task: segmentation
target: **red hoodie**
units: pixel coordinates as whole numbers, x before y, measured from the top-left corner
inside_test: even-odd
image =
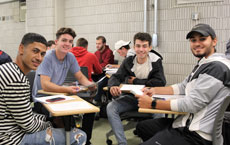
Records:
[[[82,68],[83,66],[88,68],[88,77],[91,82],[92,80],[91,75],[93,74],[91,73],[97,74],[101,74],[102,72],[102,68],[100,64],[98,59],[95,54],[88,52],[85,48],[81,47],[74,47],[70,49],[70,52],[72,52],[76,58],[78,62],[78,63]]]

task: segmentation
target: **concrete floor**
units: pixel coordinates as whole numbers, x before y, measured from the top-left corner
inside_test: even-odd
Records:
[[[92,136],[91,143],[94,145],[106,145],[106,134],[111,128],[109,124],[107,119],[103,118],[100,118],[97,122],[95,119],[94,124],[93,134]],[[140,138],[139,138],[133,134],[133,129],[126,131],[125,134],[127,139],[128,145],[139,145],[141,142]],[[113,145],[117,145],[117,143],[114,135],[110,137],[111,141],[112,139]],[[126,123],[124,120],[123,123]]]

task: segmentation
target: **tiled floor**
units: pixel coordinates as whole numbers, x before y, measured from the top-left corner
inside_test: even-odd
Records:
[[[107,119],[101,118],[99,120],[94,122],[93,136],[92,137],[91,141],[93,145],[106,145],[106,134],[111,128],[109,124]],[[141,141],[140,138],[139,138],[133,134],[133,130],[130,130],[125,132],[128,144],[129,145],[136,145],[140,144]],[[117,145],[117,144],[116,140],[114,136],[112,136],[109,138],[113,141],[113,145]],[[124,123],[126,123],[125,121]]]

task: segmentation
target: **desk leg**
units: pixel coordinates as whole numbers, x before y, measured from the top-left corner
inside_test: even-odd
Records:
[[[71,116],[63,116],[63,121],[65,126],[66,140],[66,145],[70,145],[70,138],[71,124]]]

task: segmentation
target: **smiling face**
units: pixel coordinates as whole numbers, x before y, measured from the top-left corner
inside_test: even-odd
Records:
[[[68,52],[70,48],[71,50],[73,42],[73,37],[69,34],[63,34],[56,40],[55,41],[56,45],[56,49],[59,53],[64,54],[66,55]]]
[[[217,39],[216,38],[212,39],[211,36],[205,37],[198,33],[194,33],[190,39],[189,42],[190,40],[190,47],[193,54],[195,56],[199,58],[205,57],[206,58],[211,55],[215,52],[215,48],[217,41]]]
[[[134,50],[135,50],[138,61],[138,63],[143,63],[147,60],[148,54],[151,49],[151,46],[150,46],[148,41],[142,41],[138,39],[135,40]]]
[[[29,72],[31,70],[36,70],[38,66],[39,66],[43,59],[46,53],[47,47],[42,43],[37,42],[33,42],[25,46],[22,43],[19,47],[19,52],[21,57],[22,63],[21,62],[22,66],[24,72]]]

